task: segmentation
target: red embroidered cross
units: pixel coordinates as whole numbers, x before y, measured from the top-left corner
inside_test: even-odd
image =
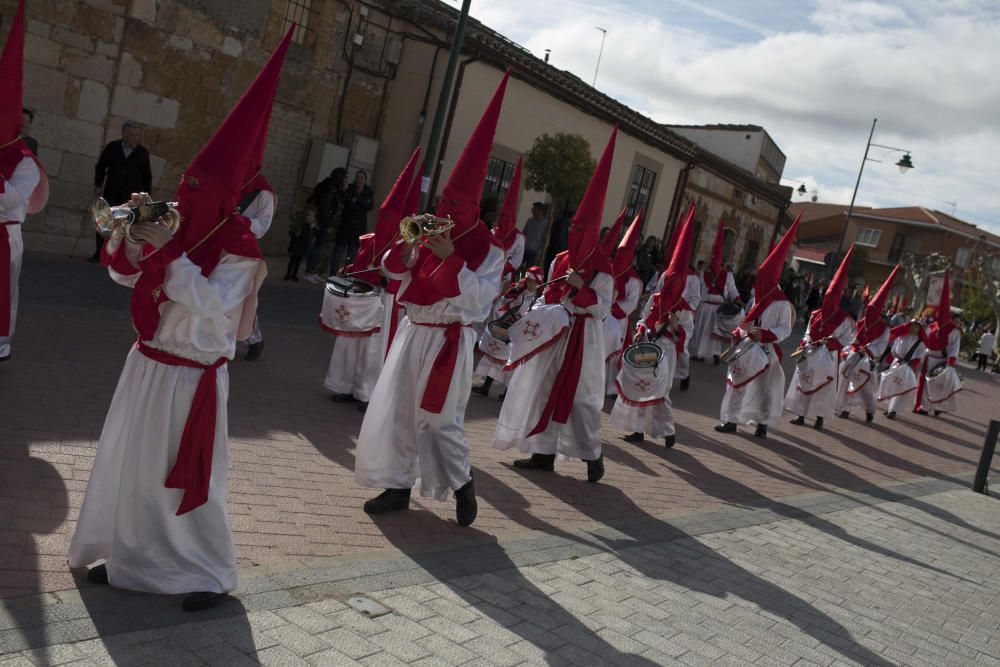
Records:
[[[335,312],[341,320],[346,320],[351,314],[349,310],[342,304],[335,309]]]
[[[528,321],[525,325],[525,331],[528,336],[532,338],[538,337],[538,333],[540,328],[540,324],[536,322],[532,321]]]
[[[651,382],[645,379],[642,379],[636,382],[636,387],[642,391],[644,391],[651,386]]]
[[[499,352],[503,346],[496,341],[492,340],[488,342],[488,347],[491,352]]]

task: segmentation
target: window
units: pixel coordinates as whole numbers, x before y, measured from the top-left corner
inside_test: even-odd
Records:
[[[888,261],[892,262],[896,262],[899,260],[905,246],[905,236],[902,234],[897,232],[893,240],[888,256]]]
[[[963,268],[967,267],[971,258],[971,249],[967,247],[961,247],[956,251],[955,262],[956,266]]]
[[[294,22],[296,26],[292,36],[292,41],[307,47],[315,46],[315,30],[309,27],[315,12],[312,7],[312,0],[289,0],[286,6],[282,31],[285,32]]]
[[[628,195],[626,205],[626,224],[630,224],[639,209],[647,206],[651,197],[656,177],[656,173],[651,170],[636,164],[632,180],[628,190]]]
[[[489,160],[486,178],[484,183],[483,200],[494,197],[497,203],[497,210],[505,197],[511,182],[515,168],[515,164],[491,156]]]
[[[741,272],[755,272],[758,266],[758,256],[760,249],[760,244],[754,240],[748,240],[746,245],[742,262],[740,268]]]
[[[991,266],[993,271],[1000,272],[1000,256],[996,256],[991,261]]]
[[[724,228],[723,260],[725,261],[732,257],[736,240],[737,233],[732,229],[728,228]]]
[[[872,247],[876,247],[880,241],[881,230],[870,228],[859,228],[856,240],[856,244]]]

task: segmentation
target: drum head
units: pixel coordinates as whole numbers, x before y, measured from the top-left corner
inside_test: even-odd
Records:
[[[718,310],[718,315],[722,318],[730,319],[739,315],[742,309],[734,302],[730,301],[722,304]]]
[[[622,356],[624,363],[636,368],[654,368],[658,366],[662,359],[663,355],[663,351],[658,345],[648,342],[641,342],[628,347]]]
[[[939,375],[945,372],[948,368],[948,364],[942,363],[932,369],[927,375],[930,378],[935,378]]]
[[[487,329],[491,336],[503,342],[509,342],[509,328],[512,323],[508,318],[501,318],[487,323]]]
[[[332,276],[326,280],[326,288],[329,292],[338,296],[349,298],[358,297],[371,297],[378,296],[380,291],[380,287],[370,282],[354,278],[347,278],[340,276]]]

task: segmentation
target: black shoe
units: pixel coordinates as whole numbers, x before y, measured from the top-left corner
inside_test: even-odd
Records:
[[[848,419],[849,417],[849,412],[848,410],[844,410],[840,412],[838,416],[843,419]]]
[[[626,442],[632,443],[645,442],[644,433],[640,432],[635,432],[621,438]]]
[[[100,263],[101,260],[99,255],[95,255],[88,257],[86,261],[89,263]]]
[[[411,491],[410,489],[386,489],[378,496],[366,502],[363,507],[364,511],[368,514],[380,514],[394,511],[407,510],[409,506]]]
[[[298,282],[299,280],[300,279],[296,276],[293,276],[289,279],[294,282]]]
[[[676,435],[667,435],[665,438],[665,445],[667,448],[671,448],[675,445],[676,441]]]
[[[704,361],[704,357],[696,356],[692,356],[691,359],[692,360],[700,362],[702,362]]]
[[[93,583],[107,585],[109,581],[107,570],[105,564],[101,564],[89,569],[86,575],[87,580]]]
[[[915,414],[927,416],[929,414],[926,410],[920,409],[914,409],[913,411]]]
[[[759,424],[756,428],[755,433],[755,437],[762,438],[767,438],[767,426],[764,424]]]
[[[468,526],[473,523],[477,515],[477,511],[478,507],[474,487],[474,482],[471,478],[468,482],[455,492],[456,504],[456,517],[457,523],[461,526]]]
[[[824,418],[820,417],[816,417],[814,425],[814,429],[818,430],[822,430],[824,425]]]
[[[713,364],[716,366],[720,365],[721,361],[719,355],[713,355]]]
[[[480,387],[474,388],[472,391],[482,396],[487,397],[489,393],[489,390],[493,382],[493,379],[489,377],[486,377],[483,383]]]
[[[283,278],[284,281],[290,281],[291,279],[291,277],[290,276],[286,274]]]
[[[261,355],[264,344],[263,342],[257,342],[249,345],[244,360],[250,361],[258,359]]]
[[[866,422],[870,423],[874,421],[875,414],[870,412],[866,414]]]
[[[789,422],[790,424],[800,426],[805,424],[805,420],[804,416],[799,416]]]
[[[596,483],[603,478],[605,471],[603,460],[603,455],[598,458],[599,459],[586,461],[587,465],[587,476],[588,482]]]
[[[681,380],[679,387],[679,391],[688,391],[690,384],[690,377]]]
[[[367,411],[368,406],[368,402],[359,402],[358,406],[357,407],[358,411],[364,413]]]
[[[734,433],[737,431],[737,427],[735,423],[731,422],[724,422],[726,423],[719,424],[714,427],[714,431],[722,433]]]
[[[355,400],[352,394],[334,394],[331,398],[332,401],[338,403],[346,403],[351,402]]]
[[[555,454],[532,454],[530,458],[515,460],[513,464],[516,468],[527,469],[532,469],[548,471],[554,470],[554,466]]]
[[[186,596],[182,602],[182,609],[185,611],[200,611],[209,609],[214,607],[227,597],[227,593],[196,592]]]
[[[887,419],[891,420],[895,420],[896,418],[896,412],[894,411],[887,411],[886,414]]]
[[[934,410],[932,414],[936,417],[940,415],[941,413],[942,412],[938,410]]]

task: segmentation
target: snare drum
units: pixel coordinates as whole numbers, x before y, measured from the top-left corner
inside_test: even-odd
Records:
[[[381,291],[381,287],[367,281],[355,278],[347,278],[339,276],[332,276],[326,280],[326,290],[336,296],[347,298],[372,298],[380,296]]]
[[[763,346],[748,338],[742,340],[737,346],[736,352],[728,358],[727,383],[737,389],[747,384],[761,375],[768,369],[770,362],[768,354],[764,351]]]
[[[752,349],[758,346],[757,342],[748,337],[744,337],[735,344],[723,352],[720,358],[722,362],[727,364],[735,362]]]
[[[635,368],[657,368],[661,363],[664,353],[660,346],[651,342],[640,342],[627,347],[622,356],[623,363]]]
[[[335,335],[350,337],[367,337],[379,332],[383,323],[384,307],[380,287],[363,280],[339,277],[331,277],[327,282],[324,292],[322,309],[319,319],[323,329]]]
[[[926,374],[926,393],[928,402],[932,404],[938,404],[945,401],[963,388],[963,381],[953,366],[941,363]]]
[[[619,400],[632,407],[645,407],[663,403],[672,383],[675,349],[672,341],[660,339],[659,343],[642,342],[631,345],[624,351],[620,368],[616,377],[616,384]]]
[[[715,314],[715,318],[711,335],[722,340],[730,340],[732,331],[736,329],[742,320],[743,314],[743,310],[735,302],[729,301],[719,306]]]

